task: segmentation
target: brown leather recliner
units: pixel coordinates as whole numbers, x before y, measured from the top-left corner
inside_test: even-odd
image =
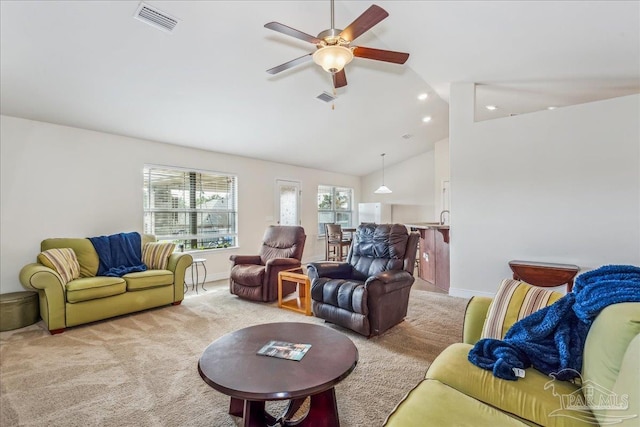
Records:
[[[268,302],[275,301],[278,297],[277,293],[278,273],[284,270],[300,267],[306,237],[303,227],[295,226],[269,226],[266,231],[263,238],[263,242],[258,255],[232,255],[230,259],[232,263],[230,278],[230,293],[251,300]],[[295,284],[286,282],[283,285],[283,296],[295,291]]]
[[[407,312],[410,290],[414,280],[413,273],[416,253],[419,237],[418,233],[409,233],[404,225],[398,224],[361,224],[357,229],[346,262],[320,263],[309,263],[308,268],[308,275],[311,279],[311,296],[314,315],[327,321],[353,330],[365,336],[372,336],[380,334],[403,320]]]

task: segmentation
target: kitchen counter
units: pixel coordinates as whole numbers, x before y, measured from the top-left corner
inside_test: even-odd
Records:
[[[450,270],[449,254],[450,228],[448,224],[442,224],[434,222],[418,222],[404,225],[415,231],[418,231],[420,235],[419,252],[418,276],[422,279],[434,285],[444,291],[448,292],[450,284],[449,268]]]
[[[449,229],[449,225],[447,224],[442,224],[435,222],[415,222],[417,223],[405,224],[404,224],[406,227],[420,229],[427,229],[431,228],[438,229]]]
[[[444,242],[448,244],[450,239],[449,233],[450,227],[448,224],[442,224],[435,222],[415,222],[417,223],[403,224],[407,227],[416,231],[433,229],[434,230],[439,230],[442,235]],[[421,232],[421,237],[423,234]]]

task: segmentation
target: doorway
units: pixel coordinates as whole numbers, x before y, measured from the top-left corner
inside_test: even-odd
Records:
[[[300,202],[301,186],[300,182],[285,180],[276,180],[277,197],[277,201],[276,205],[278,210],[277,216],[279,225],[290,225],[294,226],[301,225],[300,214]]]

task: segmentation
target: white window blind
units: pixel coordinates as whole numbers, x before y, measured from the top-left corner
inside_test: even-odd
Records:
[[[324,236],[325,230],[325,224],[330,223],[340,224],[343,228],[352,226],[353,194],[353,189],[349,188],[320,185],[318,188],[318,194],[317,198],[318,204],[318,236]]]
[[[196,171],[160,166],[145,165],[144,170],[144,233],[155,234],[158,240],[173,241],[187,250],[225,248],[237,246],[237,176],[212,172]]]

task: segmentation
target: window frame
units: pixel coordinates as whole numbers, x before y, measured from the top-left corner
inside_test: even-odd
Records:
[[[324,225],[328,222],[321,222],[320,215],[329,213],[332,214],[333,222],[341,224],[345,228],[349,228],[353,227],[354,213],[354,189],[349,187],[332,185],[319,184],[317,190],[317,204],[318,238],[325,239],[325,232]],[[346,209],[336,207],[336,201],[339,193],[348,191],[349,195],[347,201],[348,205]],[[331,208],[321,208],[320,194],[325,195],[330,191]],[[348,214],[348,220],[347,224],[336,221],[339,214]]]
[[[154,234],[159,241],[170,241],[175,243],[178,250],[195,251],[211,251],[238,248],[238,175],[215,171],[186,168],[167,165],[145,164],[143,168],[143,229],[145,234]],[[204,231],[207,226],[205,218],[222,217],[227,227],[210,233]],[[165,224],[165,230],[159,230],[157,214],[167,214],[173,224]],[[155,188],[170,193],[170,196],[153,200],[152,193]],[[227,188],[222,187],[218,190],[214,181],[227,178]],[[215,200],[223,200],[223,206],[206,206],[206,204]],[[169,185],[161,186],[159,182],[162,178],[166,181],[175,180],[175,186]],[[216,198],[214,193],[227,194],[226,201],[224,197]],[[215,229],[214,223],[210,222],[210,228]],[[179,206],[180,202],[187,206]],[[170,207],[165,205],[171,203]]]

